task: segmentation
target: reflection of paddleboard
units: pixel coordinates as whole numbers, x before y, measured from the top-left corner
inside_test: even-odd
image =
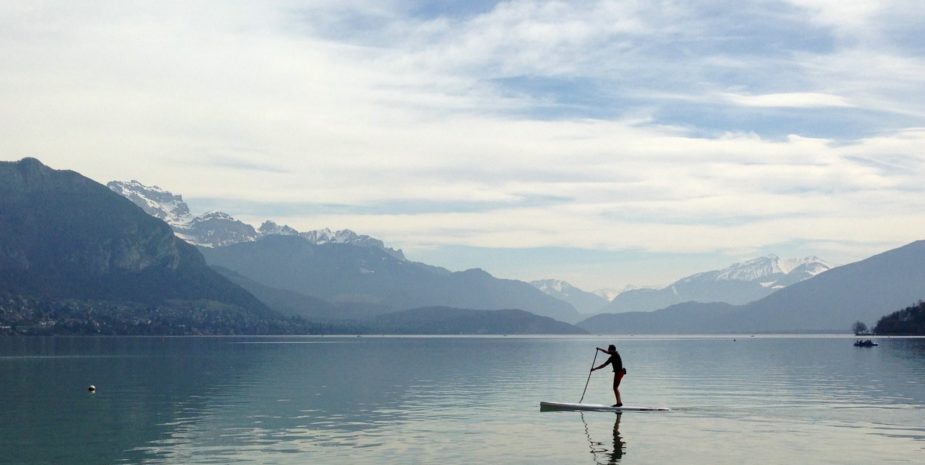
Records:
[[[609,405],[597,404],[567,403],[553,402],[540,402],[540,411],[598,411],[615,412],[638,411],[670,411],[670,409],[665,407],[652,407],[630,406],[614,407]]]

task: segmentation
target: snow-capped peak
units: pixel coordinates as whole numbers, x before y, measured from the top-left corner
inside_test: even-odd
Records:
[[[317,244],[323,244],[336,242],[334,241],[335,233],[331,229],[327,228],[309,231],[300,233],[300,236],[304,238],[310,242]]]
[[[349,229],[334,231],[328,228],[323,229],[308,231],[300,233],[300,236],[313,243],[318,244],[350,244],[361,243],[372,244],[378,246],[385,246],[382,242],[369,236],[363,235],[359,235]]]
[[[758,282],[765,287],[779,288],[814,276],[831,268],[829,264],[816,257],[807,257],[796,259],[782,259],[772,254],[763,257],[759,257],[735,264],[723,269],[695,274],[682,279],[672,285],[687,284],[696,282],[717,281],[741,281]]]
[[[299,233],[302,237],[316,244],[345,244],[363,242],[369,243],[371,242],[377,245],[383,245],[382,242],[365,235],[360,235],[348,229],[333,231],[327,228]]]
[[[330,244],[346,244],[364,247],[378,248],[395,257],[404,260],[402,251],[386,247],[382,241],[366,235],[361,235],[347,229],[334,231],[328,228],[305,232],[301,232],[287,225],[281,225],[269,220],[265,221],[258,230],[226,213],[217,211],[212,211],[194,218],[182,197],[155,186],[147,186],[136,180],[127,182],[113,181],[107,184],[110,189],[135,203],[150,215],[163,220],[171,226],[178,237],[195,245],[207,247],[219,247],[244,242],[251,242],[266,236],[277,235],[299,236],[315,245]]]
[[[531,284],[538,289],[548,294],[552,292],[557,293],[566,293],[570,289],[575,287],[565,281],[553,279],[542,280],[532,281]]]
[[[833,267],[830,264],[815,256],[803,257],[805,258],[781,260],[780,263],[780,268],[784,273],[789,274],[798,268],[802,268],[813,276],[829,269]]]
[[[299,235],[299,232],[295,229],[287,225],[279,225],[273,221],[267,220],[260,226],[258,230],[261,235]]]
[[[172,226],[185,224],[192,220],[189,208],[180,195],[175,195],[157,186],[147,186],[136,180],[126,182],[114,181],[108,183],[106,187],[130,200],[150,215],[165,221]]]
[[[194,219],[200,221],[211,220],[235,220],[235,218],[228,214],[220,211],[210,211]]]
[[[743,304],[763,298],[778,290],[813,277],[831,268],[829,264],[815,257],[808,257],[796,259],[782,259],[776,255],[768,255],[736,263],[725,268],[690,275],[661,288],[643,292],[632,290],[626,291],[613,299],[607,310],[611,312],[638,311],[652,311],[682,302],[723,302],[735,305]]]
[[[779,257],[773,254],[762,257],[751,259],[744,262],[734,264],[720,271],[714,279],[718,280],[757,281],[765,277],[781,273],[787,274],[781,269]]]
[[[347,229],[333,231],[327,227],[322,229],[300,232],[299,236],[316,245],[335,244],[347,244],[365,247],[379,248],[398,259],[405,260],[402,250],[389,248],[380,240],[367,235],[358,234],[351,230]]]

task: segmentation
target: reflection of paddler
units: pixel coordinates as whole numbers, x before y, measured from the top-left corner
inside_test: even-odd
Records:
[[[613,429],[613,448],[609,454],[609,459],[608,463],[612,465],[619,462],[623,455],[625,447],[625,443],[622,439],[619,429],[621,417],[621,414],[617,414]]]
[[[614,345],[609,345],[607,350],[598,347],[597,350],[611,355],[606,362],[597,367],[591,369],[592,372],[611,364],[614,372],[613,389],[616,400],[614,407],[623,407],[619,390],[619,386],[622,379],[626,372],[625,368],[623,367],[622,360]]]
[[[601,464],[614,465],[618,464],[624,455],[626,444],[623,440],[619,430],[621,417],[620,413],[615,414],[615,422],[613,428],[613,438],[612,449],[608,449],[603,442],[594,441],[591,437],[588,425],[582,412],[581,417],[585,427],[585,432],[589,442],[590,451],[594,458],[595,463]]]

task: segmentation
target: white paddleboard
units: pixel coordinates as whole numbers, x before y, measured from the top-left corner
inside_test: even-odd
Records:
[[[624,406],[620,407],[615,407],[610,405],[596,404],[570,403],[550,402],[540,402],[540,411],[599,411],[614,412],[639,411],[664,412],[670,411],[670,409],[665,407]]]

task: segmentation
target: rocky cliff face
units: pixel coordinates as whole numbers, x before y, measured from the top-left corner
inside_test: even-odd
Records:
[[[0,262],[7,273],[46,273],[50,275],[64,275],[71,273],[86,277],[118,272],[141,272],[153,267],[176,270],[186,254],[188,260],[202,260],[199,256],[184,250],[167,225],[153,218],[138,215],[137,209],[122,199],[114,196],[104,187],[71,171],[54,171],[34,159],[27,158],[17,163],[3,163],[0,167],[0,226],[5,232],[0,238]]]
[[[137,302],[162,302],[169,299],[206,299],[261,309],[266,309],[245,291],[209,269],[200,253],[192,246],[178,239],[166,223],[147,214],[132,203],[101,185],[74,172],[53,170],[35,159],[29,158],[14,163],[0,162],[0,290],[10,293],[60,298],[120,299]]]

